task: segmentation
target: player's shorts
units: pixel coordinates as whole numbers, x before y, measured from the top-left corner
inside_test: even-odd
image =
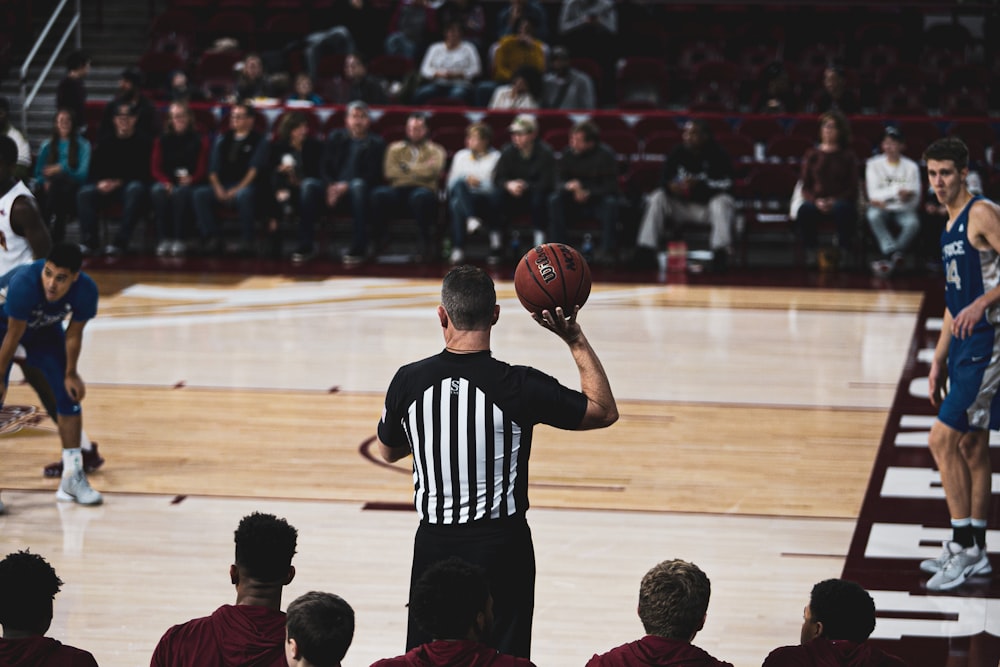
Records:
[[[59,325],[26,330],[20,342],[26,351],[26,363],[41,370],[55,395],[57,413],[61,415],[76,415],[81,413],[81,405],[69,395],[65,387],[66,356],[64,331],[60,323]],[[1,370],[4,374],[4,381],[9,384],[11,366]],[[0,340],[6,332],[6,327],[0,327]]]
[[[949,373],[949,387],[948,392],[939,410],[938,419],[947,426],[964,433],[973,430],[1000,430],[1000,361],[991,332],[974,335],[964,340],[952,338],[948,361]]]

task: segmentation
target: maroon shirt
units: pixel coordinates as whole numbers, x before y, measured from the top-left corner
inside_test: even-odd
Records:
[[[846,640],[831,640],[820,637],[814,639],[803,645],[781,647],[772,651],[763,663],[763,667],[906,667],[906,663],[898,657],[888,654],[865,642],[857,643]]]
[[[449,641],[437,640],[416,647],[402,656],[378,660],[370,667],[434,667],[438,666],[463,667],[536,667],[529,659],[499,653],[495,649],[478,642],[461,640]]]
[[[151,667],[287,667],[284,649],[286,615],[282,612],[252,605],[223,605],[210,616],[174,626],[165,633],[158,644],[151,659]]]
[[[97,663],[92,654],[86,651],[62,644],[57,640],[42,636],[35,636],[26,638],[10,639],[0,639],[0,665],[7,667],[97,667]]]
[[[832,198],[846,200],[850,202],[856,201],[859,184],[859,175],[857,157],[851,149],[842,149],[828,153],[815,147],[806,152],[802,165],[801,178],[803,184],[802,193],[804,199],[811,202],[818,198]]]
[[[730,663],[718,660],[700,648],[687,642],[651,635],[647,635],[641,639],[618,647],[601,655],[594,655],[587,664],[587,667],[633,667],[656,666],[713,667],[733,667]]]

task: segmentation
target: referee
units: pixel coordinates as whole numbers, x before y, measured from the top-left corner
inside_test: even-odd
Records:
[[[565,387],[554,378],[527,366],[515,366],[493,359],[490,350],[491,329],[500,316],[494,285],[487,273],[471,265],[453,268],[443,279],[442,304],[436,307],[446,346],[440,354],[400,367],[390,384],[378,430],[381,455],[390,463],[413,453],[415,504],[420,520],[414,543],[411,584],[433,563],[454,555],[481,566],[488,572],[493,600],[494,630],[491,638],[483,638],[501,652],[529,659],[534,597],[535,561],[530,530],[526,522],[528,470],[533,424],[542,423],[571,431],[610,427],[619,417],[606,372],[579,325],[575,313],[567,319],[560,308],[532,318],[566,342],[579,370],[582,392]],[[430,640],[410,614],[406,650]]]

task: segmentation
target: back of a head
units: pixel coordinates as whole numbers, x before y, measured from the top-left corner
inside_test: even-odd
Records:
[[[823,624],[822,637],[833,640],[847,640],[859,643],[867,640],[875,626],[875,603],[867,591],[855,582],[839,579],[829,579],[817,583],[812,589],[809,606],[812,620]]]
[[[496,293],[493,281],[482,269],[468,265],[454,267],[445,277],[442,286],[442,304],[456,329],[461,330],[488,330],[492,325],[496,300]]]
[[[638,609],[639,615],[647,634],[688,642],[702,628],[707,610],[711,591],[709,578],[696,565],[678,559],[661,562],[648,571],[641,582]]]
[[[967,145],[960,139],[956,137],[950,136],[938,139],[932,142],[925,150],[922,157],[924,161],[932,160],[939,161],[952,161],[959,172],[969,166],[969,151]]]
[[[411,611],[418,625],[435,639],[454,640],[465,639],[476,622],[477,615],[486,610],[490,592],[485,570],[453,556],[428,568],[413,586],[410,603]]]
[[[355,628],[355,617],[353,609],[345,600],[334,594],[313,591],[300,596],[287,607],[287,634],[289,639],[294,639],[303,658],[313,667],[335,667],[341,663],[352,641]]]
[[[5,134],[0,134],[0,164],[9,168],[11,168],[16,165],[18,156],[18,150],[16,142],[12,138]]]
[[[62,242],[55,245],[46,257],[46,261],[50,262],[57,267],[67,269],[72,273],[76,273],[80,271],[82,265],[83,257],[82,252],[77,244],[68,242]]]
[[[284,519],[279,519],[273,515],[256,512],[243,518],[235,532],[235,563],[250,577],[260,582],[276,583],[285,579],[290,571],[292,558],[296,552],[297,538],[297,530]]]
[[[68,54],[65,62],[67,71],[73,71],[78,70],[86,65],[90,62],[89,56],[84,52],[80,50],[74,50]]]
[[[39,555],[24,550],[7,555],[0,563],[0,623],[6,632],[14,630],[36,634],[44,634],[51,622],[53,610],[53,601],[62,584],[53,567]]]

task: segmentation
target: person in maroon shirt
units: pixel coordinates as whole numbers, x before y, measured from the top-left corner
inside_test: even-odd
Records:
[[[817,583],[812,590],[809,603],[804,609],[800,645],[780,647],[771,652],[763,662],[763,667],[822,667],[826,666],[863,667],[906,667],[906,663],[898,657],[884,652],[867,642],[876,624],[876,610],[874,601],[868,592],[855,582],[839,579],[829,579]]]
[[[222,605],[211,615],[174,626],[163,635],[152,656],[150,667],[287,667],[285,654],[286,616],[280,609],[283,588],[293,580],[296,571],[290,562],[296,550],[297,530],[285,521],[270,514],[254,513],[242,519],[235,533],[235,564],[230,566],[230,577],[237,594],[235,605]]]
[[[354,611],[346,601],[334,594],[314,591],[301,596],[288,605],[286,631],[285,654],[289,667],[339,667],[352,641],[355,627]]]
[[[586,667],[634,667],[655,666],[712,667],[733,667],[730,663],[721,661],[691,643],[694,637],[704,626],[711,590],[709,578],[694,564],[679,559],[661,562],[646,573],[640,585],[638,614],[647,635],[641,639],[622,645],[600,655],[594,655]]]
[[[98,667],[92,654],[44,636],[50,626],[53,615],[53,600],[63,583],[52,566],[39,555],[24,550],[7,555],[0,563],[0,623],[3,627],[3,635],[0,641],[0,665],[7,667]]]
[[[501,653],[487,644],[493,623],[493,602],[485,569],[456,557],[451,557],[430,566],[412,586],[409,605],[415,621],[434,640],[414,647],[403,655],[377,661],[370,667],[535,667],[529,659]]]

